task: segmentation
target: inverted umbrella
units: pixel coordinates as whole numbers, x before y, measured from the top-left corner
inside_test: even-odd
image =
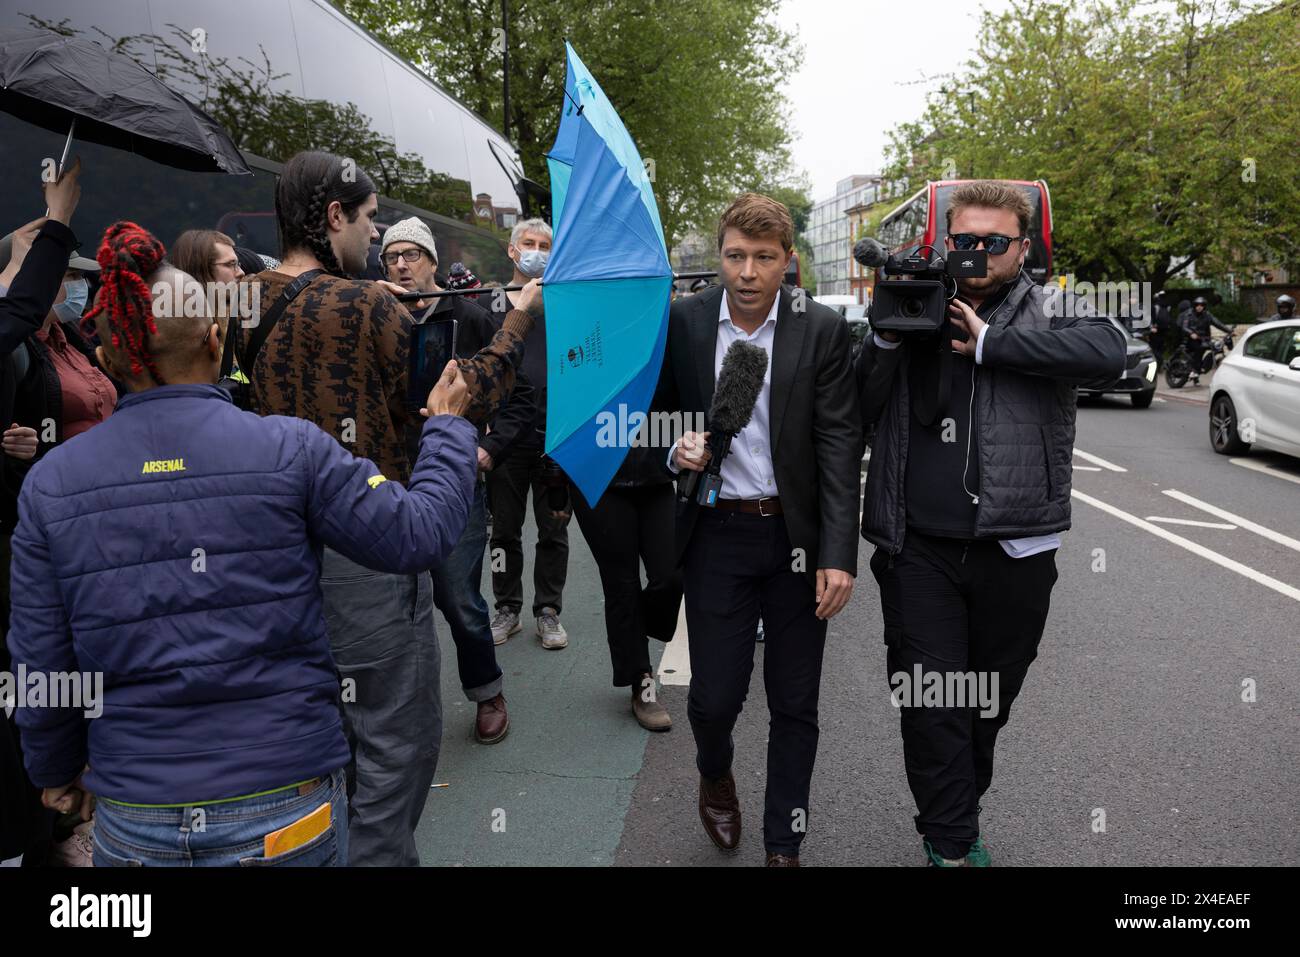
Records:
[[[545,313],[547,364],[547,407],[546,452],[566,471],[588,502],[595,505],[627,454],[629,436],[624,427],[646,413],[658,379],[666,337],[672,274],[654,195],[639,152],[611,103],[568,43],[564,107],[555,142],[549,154],[555,245],[542,278]]]
[[[252,174],[234,143],[215,120],[126,55],[108,50],[96,43],[44,31],[0,30],[0,110],[47,130],[68,133],[70,142],[73,128],[80,139],[133,152],[165,165],[186,170]]]

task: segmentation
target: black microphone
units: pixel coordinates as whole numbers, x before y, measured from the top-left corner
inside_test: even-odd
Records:
[[[738,341],[732,343],[724,355],[707,418],[710,435],[706,445],[710,453],[710,458],[703,472],[687,470],[679,483],[678,502],[687,502],[693,499],[708,507],[715,506],[721,487],[720,469],[729,450],[732,439],[748,425],[764,383],[768,360],[765,350],[754,344]]]
[[[853,257],[857,262],[865,267],[872,268],[885,265],[888,258],[888,254],[884,247],[875,239],[867,237],[860,240],[853,246]]]

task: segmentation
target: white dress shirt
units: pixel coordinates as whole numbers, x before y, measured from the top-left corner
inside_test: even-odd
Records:
[[[750,420],[746,427],[735,436],[720,471],[722,486],[719,496],[725,499],[757,499],[778,496],[770,445],[770,401],[773,346],[780,296],[775,298],[767,316],[759,327],[751,334],[736,326],[729,315],[728,296],[724,291],[719,312],[714,361],[715,384],[721,370],[723,358],[733,342],[742,341],[759,346],[767,353],[768,359],[763,385]],[[680,471],[674,460],[677,442],[669,452],[669,467],[675,473]]]
[[[1022,558],[1059,548],[1061,543],[1059,535],[1051,534],[1006,540],[1001,540],[1000,544],[1006,554],[1013,558]],[[987,323],[980,331],[976,344],[975,361],[977,365],[982,364],[982,351],[984,336],[989,327]],[[896,348],[900,345],[900,341],[891,342],[883,339],[873,331],[873,341],[878,348],[889,350]]]

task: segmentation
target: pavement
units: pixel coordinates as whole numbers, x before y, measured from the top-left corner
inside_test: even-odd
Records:
[[[981,827],[997,863],[1007,865],[1300,865],[1300,762],[1296,761],[1300,732],[1300,560],[1300,460],[1260,452],[1230,460],[1211,451],[1205,407],[1162,392],[1148,410],[1134,409],[1125,397],[1108,397],[1080,407],[1075,457],[1073,523],[1056,558],[1060,574],[1040,652],[999,744],[994,783],[984,800]],[[714,849],[700,829],[685,684],[664,683],[659,694],[677,724],[667,734],[647,734],[631,718],[627,690],[612,688],[595,564],[574,523],[563,622],[571,635],[568,650],[544,651],[528,627],[499,650],[513,726],[506,741],[488,748],[472,741],[473,710],[457,688],[452,643],[440,618],[446,727],[438,775],[418,835],[424,864],[506,864],[754,866],[762,864],[761,816],[766,727],[760,643],[747,704],[736,729],[736,778],[746,824],[740,850],[728,855]],[[919,866],[922,860],[886,676],[878,595],[866,565],[872,548],[863,542],[855,598],[829,626],[821,695],[821,735],[803,864]],[[658,666],[666,683],[687,681],[689,654],[683,627]]]

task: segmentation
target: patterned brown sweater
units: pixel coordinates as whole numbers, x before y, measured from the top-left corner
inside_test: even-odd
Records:
[[[320,275],[283,312],[248,373],[253,384],[254,408],[261,414],[292,415],[315,423],[355,454],[373,460],[390,480],[407,481],[410,467],[402,437],[404,429],[418,425],[405,410],[411,320],[408,312],[391,294],[376,283]],[[471,402],[465,416],[477,425],[492,418],[510,392],[533,318],[515,309],[485,349],[458,363],[470,389]],[[293,278],[277,271],[265,271],[254,277],[262,283],[260,304],[263,313],[276,301]],[[235,327],[241,349],[249,331]]]

